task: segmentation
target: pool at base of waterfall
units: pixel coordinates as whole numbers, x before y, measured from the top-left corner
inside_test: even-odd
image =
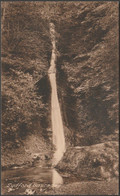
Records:
[[[70,182],[75,182],[79,181],[76,177],[70,176],[66,176],[62,177],[57,171],[57,170],[53,168],[43,167],[45,168],[37,167],[30,167],[26,168],[22,167],[24,168],[16,168],[4,170],[2,172],[2,195],[33,195],[39,192],[40,196],[42,194],[47,194],[47,192],[51,191],[59,187],[63,184],[66,184]]]

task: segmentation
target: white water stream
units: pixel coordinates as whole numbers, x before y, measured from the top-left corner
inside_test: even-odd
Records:
[[[53,139],[53,143],[56,149],[54,154],[53,161],[53,165],[56,165],[61,159],[65,151],[65,139],[63,125],[62,119],[59,102],[58,99],[57,91],[56,78],[56,48],[55,31],[55,27],[53,23],[50,23],[50,32],[52,45],[52,49],[51,64],[49,69],[48,72],[49,77],[52,91],[51,94],[51,117],[52,125]]]

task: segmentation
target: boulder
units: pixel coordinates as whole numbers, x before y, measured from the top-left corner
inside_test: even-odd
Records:
[[[65,171],[66,172],[70,173],[77,176],[78,177],[83,180],[84,179],[91,180],[97,179],[102,180],[104,179],[109,180],[109,179],[114,177],[118,177],[118,142],[113,142],[115,141],[111,142],[107,142],[89,146],[79,146],[68,148],[65,153],[62,159],[58,164],[56,167],[61,173]]]

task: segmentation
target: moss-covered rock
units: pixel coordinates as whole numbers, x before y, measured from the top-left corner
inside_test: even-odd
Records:
[[[116,142],[105,142],[107,143],[102,143],[90,146],[86,146],[82,147],[78,146],[70,148],[66,151],[62,160],[58,163],[57,168],[62,172],[66,171],[81,178],[82,179],[109,179],[113,177],[118,177],[118,143]]]

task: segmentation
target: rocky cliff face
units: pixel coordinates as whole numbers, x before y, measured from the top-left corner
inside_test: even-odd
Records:
[[[79,2],[74,4],[71,2],[66,9],[69,7],[73,12],[73,15],[68,19],[61,22],[61,25],[57,26],[57,30],[60,34],[58,45],[58,50],[60,54],[58,58],[58,66],[59,74],[58,79],[59,91],[62,95],[63,113],[65,123],[74,133],[74,145],[89,145],[105,141],[114,140],[118,140],[118,2]],[[76,9],[75,13],[74,7]]]
[[[60,97],[62,97],[63,113],[64,122],[68,129],[65,128],[66,140],[72,141],[70,145],[75,146],[75,147],[68,148],[63,158],[60,162],[57,167],[62,173],[66,172],[75,175],[81,179],[98,180],[108,179],[118,177],[118,101],[118,3],[108,2],[87,2],[75,3],[77,9],[69,20],[63,21],[61,26],[58,27],[60,35],[58,47],[60,54],[58,58],[58,81]],[[69,4],[72,8],[73,3]]]

